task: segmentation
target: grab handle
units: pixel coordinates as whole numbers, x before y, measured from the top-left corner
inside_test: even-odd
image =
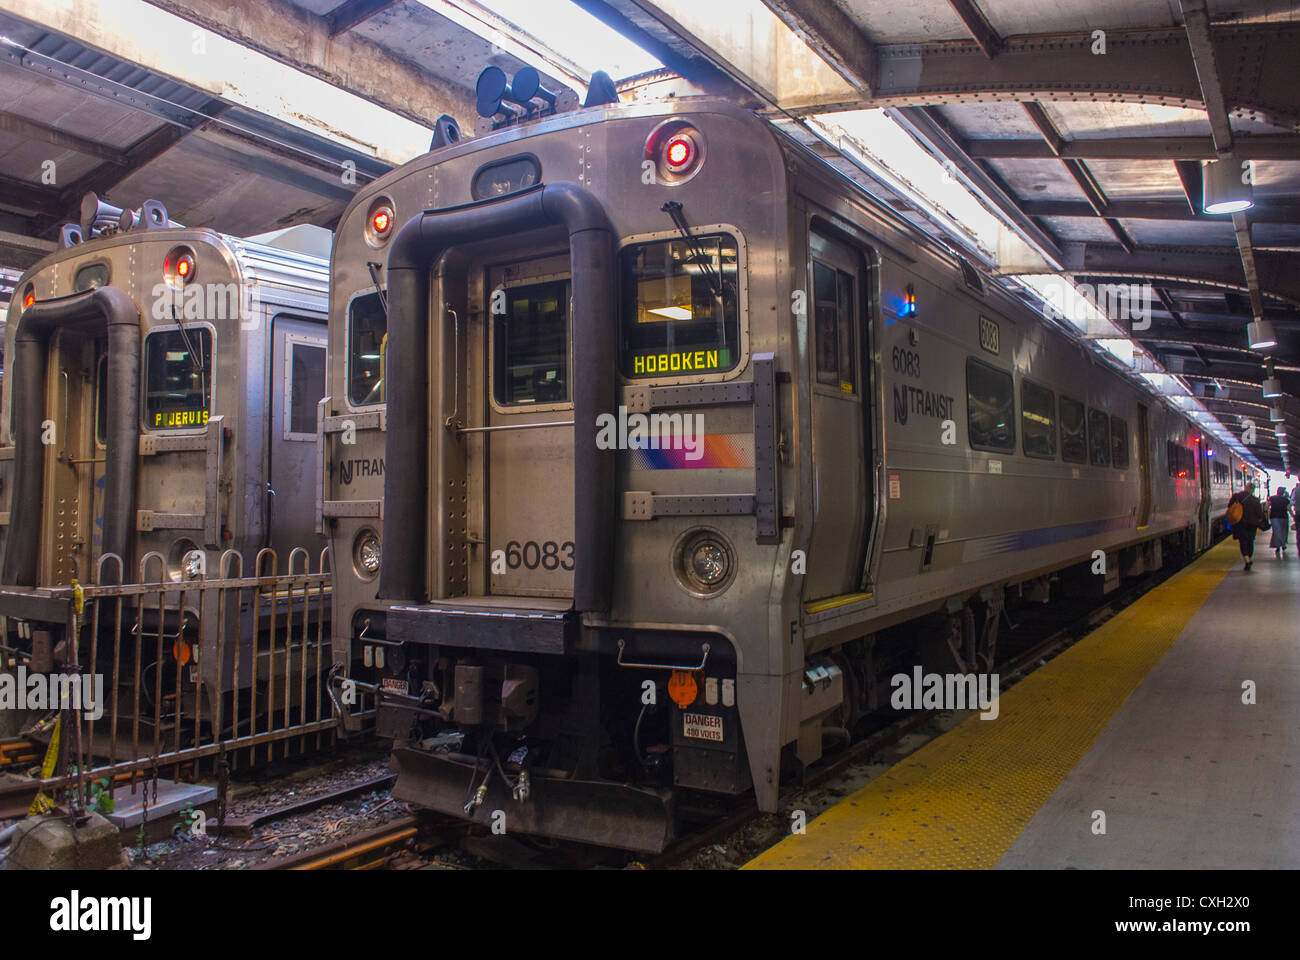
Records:
[[[617,642],[618,646],[617,665],[622,667],[646,669],[656,669],[672,671],[697,671],[703,669],[707,661],[711,646],[706,642],[701,645],[701,659],[699,665],[685,665],[638,663],[626,662],[622,659],[625,646],[625,642],[621,637]]]

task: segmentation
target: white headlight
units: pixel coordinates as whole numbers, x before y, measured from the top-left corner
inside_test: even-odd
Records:
[[[364,530],[357,538],[354,548],[354,558],[357,571],[360,576],[366,579],[371,579],[378,573],[382,561],[381,544],[378,536],[374,531]]]
[[[197,579],[205,573],[205,554],[199,550],[191,550],[184,555],[182,562],[182,572],[185,579]]]

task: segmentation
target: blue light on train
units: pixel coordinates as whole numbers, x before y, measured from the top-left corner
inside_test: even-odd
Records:
[[[917,311],[917,306],[914,286],[909,283],[906,289],[902,314],[904,316],[914,316]]]

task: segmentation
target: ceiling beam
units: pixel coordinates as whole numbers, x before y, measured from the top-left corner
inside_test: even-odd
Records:
[[[1238,251],[1231,247],[1216,246],[1140,247],[1130,253],[1115,245],[1092,243],[1069,243],[1064,246],[1066,271],[1108,276],[1199,281],[1235,289],[1246,289],[1246,276]],[[1266,251],[1254,251],[1260,289],[1264,293],[1300,306],[1300,276],[1294,256]]]
[[[1121,247],[1131,253],[1134,248],[1133,242],[1116,218],[1106,216],[1105,210],[1109,202],[1100,186],[1082,160],[1074,158],[1061,158],[1060,152],[1063,140],[1055,124],[1039,102],[1026,102],[1021,105],[1031,121],[1039,131],[1044,141],[1055,157],[1060,158],[1067,171],[1075,181],[1097,217],[1102,218]]]
[[[946,127],[938,111],[922,107],[909,107],[896,110],[893,114],[901,124],[922,140],[932,145],[1041,249],[1058,262],[1062,262],[1064,255],[1057,238],[1034,221],[1025,211],[1023,204],[990,172],[966,154],[959,142]]]
[[[1187,199],[1172,200],[1111,200],[1104,208],[1106,216],[1118,219],[1135,219],[1228,222],[1226,217],[1191,212]],[[1096,215],[1090,204],[1085,201],[1071,200],[1025,200],[1020,202],[1024,211],[1030,216],[1091,217]],[[1300,221],[1300,200],[1272,198],[1258,202],[1252,211],[1252,222],[1293,223]]]
[[[72,151],[120,165],[127,162],[124,152],[115,148],[38,122],[6,111],[0,111],[0,130],[28,140],[33,140],[63,149]]]
[[[0,174],[0,206],[13,208],[26,212],[50,216],[58,215],[61,209],[59,192],[49,187]]]
[[[191,133],[230,109],[228,105],[212,99],[202,107],[200,112],[190,124],[168,123],[139,139],[123,153],[125,164],[106,163],[95,168],[59,192],[57,210],[37,219],[33,225],[37,234],[45,234],[56,228],[62,220],[80,221],[80,201],[86,193],[107,194],[117,185],[173,148]]]
[[[1031,100],[1091,101],[1099,99],[1203,108],[1204,102],[1186,33],[1180,28],[1107,30],[1104,56],[1094,52],[1093,33],[1028,35],[1007,38],[999,55],[991,61],[966,40],[916,44],[877,44],[875,49],[880,79],[869,100],[797,108],[796,112],[921,104]],[[1256,61],[1254,69],[1235,71],[1228,79],[1222,96],[1230,109],[1246,108],[1264,119],[1290,127],[1300,121],[1300,84],[1294,84],[1294,65],[1300,58],[1300,22],[1255,24],[1214,24],[1209,27],[1212,45],[1224,58],[1238,56],[1243,49],[1268,49],[1269,56]]]
[[[876,85],[878,67],[876,46],[867,35],[838,5],[821,0],[762,0],[768,9],[846,80],[865,95],[869,95]]]
[[[113,13],[104,13],[108,0],[57,0],[0,0],[0,7],[111,54],[127,59],[208,93],[364,152],[373,148],[376,158],[390,165],[410,159],[405,144],[418,137],[426,148],[429,134],[413,127],[429,128],[440,114],[451,114],[467,129],[472,129],[476,116],[473,91],[398,56],[353,30],[331,37],[327,19],[286,0],[147,0],[143,3],[113,0]],[[260,56],[247,58],[259,70],[258,80],[214,67],[214,38],[208,37],[209,57],[189,57],[189,31],[195,25]],[[178,20],[177,31],[186,35],[184,52],[140,42],[133,24],[115,11],[148,6]],[[285,102],[280,113],[257,106],[265,92],[260,77],[271,72],[267,59],[293,69],[280,72],[285,87],[274,92]],[[366,110],[367,102],[393,115],[389,117]],[[168,22],[150,12],[150,21]],[[147,63],[139,60],[141,50],[148,54]]]
[[[401,0],[347,0],[328,12],[324,17],[329,36],[335,37],[357,26],[386,9],[397,4]]]
[[[1002,39],[992,27],[974,0],[948,0],[953,10],[962,21],[987,59],[993,59],[1002,49]]]
[[[1217,63],[1209,16],[1205,0],[1180,0],[1184,23],[1216,149],[1222,162],[1237,164],[1237,159],[1232,157],[1233,137],[1227,104]],[[1263,303],[1249,219],[1246,213],[1238,213],[1232,217],[1239,255],[1252,306],[1257,316],[1263,316]]]
[[[1055,152],[1039,139],[965,139],[964,145],[971,156],[978,159],[1051,159],[1055,157],[1066,157],[1082,159],[1165,160],[1192,160],[1213,159],[1217,156],[1212,137],[1096,137],[1063,141]],[[1300,134],[1270,134],[1251,136],[1240,136],[1235,139],[1235,150],[1240,159],[1271,160],[1300,160]]]
[[[1209,121],[1216,150],[1221,155],[1231,150],[1233,137],[1229,117],[1229,113],[1217,65],[1209,15],[1205,0],[1179,0],[1184,20],[1184,26],[1205,108]]]

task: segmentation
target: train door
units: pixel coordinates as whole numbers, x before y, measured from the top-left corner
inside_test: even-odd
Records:
[[[860,339],[867,335],[861,305],[862,277],[861,258],[855,251],[815,232],[810,237],[809,331],[812,374],[811,390],[813,506],[814,527],[807,557],[807,571],[804,581],[804,600],[812,601],[853,593],[860,587],[867,495],[864,441],[863,371],[859,371]]]
[[[315,564],[314,501],[301,490],[317,468],[316,439],[317,405],[325,393],[326,336],[320,323],[282,314],[272,320],[273,353],[272,360],[272,383],[268,430],[270,453],[268,460],[268,543],[277,550],[282,570],[288,554],[294,547],[308,547]]]
[[[488,272],[488,330],[481,440],[486,477],[479,481],[486,490],[486,534],[489,557],[497,557],[488,579],[489,594],[560,598],[573,596],[574,500],[571,289],[568,254],[491,268]]]
[[[1197,546],[1198,550],[1208,549],[1211,544],[1211,527],[1210,516],[1212,495],[1210,485],[1210,470],[1209,459],[1206,454],[1206,445],[1203,441],[1195,443],[1197,468],[1199,476],[1201,495],[1200,505],[1198,513],[1197,540]]]
[[[46,417],[42,427],[45,455],[40,581],[44,585],[67,585],[74,579],[86,584],[92,581],[98,546],[102,541],[102,483],[105,459],[102,430],[97,444],[96,427],[106,405],[106,398],[96,385],[107,371],[100,361],[106,354],[106,344],[60,329],[52,338],[46,382]]]
[[[1149,522],[1151,507],[1151,477],[1149,423],[1149,412],[1147,406],[1138,404],[1138,440],[1139,444],[1138,459],[1140,490],[1140,498],[1137,521],[1138,529],[1146,527]]]

